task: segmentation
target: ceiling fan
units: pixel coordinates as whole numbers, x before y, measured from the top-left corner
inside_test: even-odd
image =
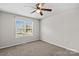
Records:
[[[35,6],[35,10],[30,13],[32,13],[36,12],[40,14],[42,16],[43,15],[43,11],[46,11],[51,12],[52,10],[53,9],[49,9],[44,7],[44,3],[37,3]]]

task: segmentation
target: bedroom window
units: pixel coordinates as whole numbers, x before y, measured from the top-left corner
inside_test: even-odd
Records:
[[[16,21],[16,38],[18,38],[26,36],[31,36],[33,33],[32,34],[33,30],[33,24],[32,20],[25,19],[21,19],[17,18]]]

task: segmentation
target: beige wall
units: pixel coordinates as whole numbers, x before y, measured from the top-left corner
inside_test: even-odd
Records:
[[[15,18],[17,15],[15,15],[3,12],[0,12],[0,48],[10,47],[11,46],[24,43],[33,41],[38,40],[39,40],[39,20],[32,19],[33,21],[33,36],[28,36],[21,38],[17,38],[16,40],[16,31]],[[32,18],[27,18],[30,19]],[[20,15],[19,17],[21,17]],[[24,16],[24,18],[25,18],[25,17]]]
[[[75,8],[75,9],[68,10],[57,15],[53,16],[50,17],[42,20],[41,23],[41,40],[43,40],[52,44],[54,44],[65,48],[73,50],[79,52],[79,45],[78,47],[79,43],[79,8]]]

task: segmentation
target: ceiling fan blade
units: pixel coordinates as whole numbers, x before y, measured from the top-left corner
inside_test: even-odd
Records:
[[[41,4],[39,3],[37,3],[36,6],[37,9],[40,9],[39,5]]]
[[[30,13],[32,13],[36,12],[36,10],[35,10]]]
[[[48,11],[52,11],[52,9],[46,9],[42,8],[41,10]]]
[[[44,3],[37,3],[36,5],[37,9],[41,9],[44,5]]]
[[[39,3],[38,7],[41,8],[44,6],[44,3]]]
[[[41,11],[40,13],[41,17],[43,14]]]

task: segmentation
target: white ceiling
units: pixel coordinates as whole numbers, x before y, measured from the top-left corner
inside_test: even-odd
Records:
[[[79,7],[79,4],[77,3],[45,3],[44,7],[49,8],[50,8],[54,11],[50,12],[42,12],[45,14],[42,16],[38,15],[40,14],[35,13],[31,14],[31,12],[35,9],[31,7],[35,7],[35,4],[37,3],[0,3],[0,10],[12,13],[21,15],[30,17],[38,19],[42,19],[50,16],[50,15],[54,15],[62,12],[69,9]]]

